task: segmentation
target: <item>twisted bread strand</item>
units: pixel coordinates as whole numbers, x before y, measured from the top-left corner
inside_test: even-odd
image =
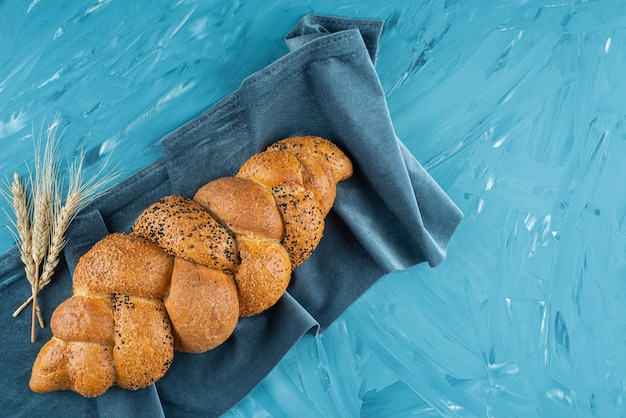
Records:
[[[324,218],[332,206],[336,191],[336,183],[352,176],[352,163],[332,142],[319,137],[307,136],[289,138],[277,142],[244,163],[235,177],[217,179],[200,188],[192,199],[180,196],[167,196],[147,208],[133,224],[130,234],[113,233],[94,245],[79,261],[74,272],[73,295],[57,307],[50,322],[53,336],[42,348],[34,363],[30,383],[31,390],[41,393],[70,389],[87,397],[99,396],[114,384],[128,390],[145,387],[164,376],[172,361],[174,351],[203,352],[222,344],[233,332],[240,316],[256,315],[274,305],[286,290],[293,269],[305,261],[320,241],[324,226]]]

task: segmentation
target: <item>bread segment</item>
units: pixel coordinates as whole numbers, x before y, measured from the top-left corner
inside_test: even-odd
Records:
[[[160,299],[149,299],[120,294],[116,294],[114,298],[115,346],[112,351],[115,364],[115,384],[126,389],[137,389],[147,387],[162,377],[169,368],[173,359],[174,345],[170,321],[163,303]]]
[[[351,161],[339,147],[334,143],[324,138],[316,136],[297,136],[280,140],[269,146],[267,150],[281,150],[289,152],[295,155],[301,155],[305,154],[312,155],[318,155],[328,162],[334,175],[335,183],[346,180],[352,176],[353,172],[353,166]]]
[[[262,237],[279,241],[284,236],[284,227],[281,215],[269,189],[257,182],[246,178],[234,177],[225,177],[210,182],[199,189],[192,198],[212,214],[215,218],[236,234],[257,237]]]
[[[283,183],[272,188],[272,192],[283,217],[285,225],[285,233],[283,244],[289,255],[294,268],[300,265],[307,259],[317,246],[322,237],[324,226],[324,218],[319,205],[312,192],[292,183]]]
[[[264,241],[240,236],[239,241],[240,245],[241,263],[240,267],[235,275],[240,311],[240,316],[252,316],[267,310],[276,303],[286,290],[291,277],[292,267],[289,255],[283,246],[278,241]]]
[[[172,195],[163,198],[146,209],[133,224],[131,233],[153,242],[168,253],[196,263],[217,269],[229,271],[234,271],[239,263],[238,250],[232,233],[220,224],[205,210],[196,202],[191,199],[181,196]]]
[[[114,346],[114,334],[113,301],[111,296],[96,297],[92,297],[81,295],[75,295],[60,304],[53,313],[50,324],[53,334],[60,339],[70,342],[88,342],[110,347]]]
[[[175,261],[171,282],[170,292],[165,300],[165,305],[173,326],[174,336],[174,346],[177,351],[198,353],[210,350],[223,343],[232,333],[238,321],[239,309],[237,292],[232,275],[212,268],[193,263],[177,257]]]
[[[172,271],[173,257],[165,252],[157,245],[136,235],[118,233],[114,233],[95,244],[88,252],[81,257],[75,269],[73,281],[74,294],[85,292],[89,294],[99,293],[104,294],[123,293],[131,295],[149,298],[162,298],[167,290]]]

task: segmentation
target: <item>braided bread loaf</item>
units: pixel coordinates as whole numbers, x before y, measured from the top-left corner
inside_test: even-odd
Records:
[[[174,350],[197,353],[210,350],[223,343],[233,333],[239,317],[258,314],[275,304],[286,290],[293,269],[306,260],[321,239],[325,217],[334,202],[336,183],[352,176],[352,164],[342,151],[328,140],[319,137],[308,136],[288,138],[277,142],[244,163],[235,177],[220,178],[201,187],[192,199],[181,196],[167,196],[150,206],[137,218],[129,234],[113,233],[94,245],[79,261],[74,272],[73,295],[57,307],[51,318],[52,337],[42,348],[34,363],[30,383],[32,391],[44,393],[60,390],[72,390],[86,397],[99,396],[114,384],[127,389],[143,388],[161,378],[171,366]]]

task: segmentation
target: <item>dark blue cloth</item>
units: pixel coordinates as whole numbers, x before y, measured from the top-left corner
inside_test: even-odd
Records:
[[[234,175],[245,160],[278,139],[295,135],[318,135],[332,140],[353,159],[354,177],[339,184],[335,206],[328,216],[323,238],[314,254],[295,271],[286,295],[270,310],[260,315],[241,319],[232,337],[220,347],[203,354],[177,353],[169,372],[155,385],[135,392],[113,388],[97,399],[85,399],[71,391],[44,395],[34,394],[27,389],[31,367],[39,349],[50,337],[49,327],[40,332],[37,344],[28,343],[29,314],[11,318],[10,312],[30,295],[16,248],[0,257],[2,316],[0,331],[5,340],[1,352],[5,381],[0,399],[0,410],[27,416],[216,416],[222,414],[250,392],[306,332],[320,332],[330,325],[343,311],[384,274],[426,261],[434,267],[445,258],[448,241],[463,215],[454,204],[396,137],[374,64],[383,23],[379,21],[310,15],[304,17],[285,38],[291,52],[243,81],[239,89],[161,140],[165,156],[116,186],[111,192],[98,200],[75,220],[68,234],[65,258],[55,279],[40,295],[42,308],[47,314],[71,294],[71,273],[79,257],[106,234],[116,231],[127,232],[138,215],[158,198],[170,194],[192,195],[202,184],[220,177]]]

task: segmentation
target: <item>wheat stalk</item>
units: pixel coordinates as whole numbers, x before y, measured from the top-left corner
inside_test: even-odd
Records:
[[[55,119],[52,125],[48,128],[46,137],[45,148],[41,152],[42,140],[43,136],[40,131],[39,139],[35,148],[35,179],[32,187],[33,195],[33,217],[31,227],[31,255],[36,267],[34,277],[30,280],[32,291],[32,314],[31,341],[34,342],[36,338],[36,320],[38,309],[38,303],[37,294],[40,288],[41,265],[48,252],[50,241],[51,224],[53,220],[53,199],[57,194],[58,182],[58,143],[56,135],[56,128],[59,122]]]
[[[17,244],[20,254],[21,261],[24,265],[26,278],[33,287],[37,273],[37,266],[32,256],[31,226],[30,222],[32,211],[31,201],[26,192],[26,186],[17,173],[14,173],[13,181],[8,188],[9,192],[2,190],[3,195],[13,209],[15,216],[15,220],[10,220],[14,228],[11,232]],[[28,305],[26,304],[13,314],[15,316]],[[40,323],[44,323],[43,322],[39,313]],[[31,295],[29,302],[33,299]],[[7,217],[10,218],[7,213]]]
[[[59,179],[59,137],[56,130],[59,124],[57,115],[47,130],[45,148],[41,148],[43,135],[41,131],[35,146],[35,175],[30,174],[30,196],[27,195],[25,185],[16,172],[8,192],[2,192],[13,210],[16,219],[11,222],[15,230],[13,234],[20,251],[21,259],[25,267],[26,277],[31,286],[31,295],[12,315],[17,316],[32,302],[31,343],[36,339],[36,318],[43,329],[44,324],[37,301],[37,295],[51,280],[59,261],[59,256],[66,242],[65,234],[71,222],[80,211],[107,188],[119,175],[120,171],[110,171],[104,174],[104,166],[97,174],[85,181],[82,161],[84,156],[80,154],[79,161],[70,165],[68,188],[64,203],[61,194],[63,179]]]

